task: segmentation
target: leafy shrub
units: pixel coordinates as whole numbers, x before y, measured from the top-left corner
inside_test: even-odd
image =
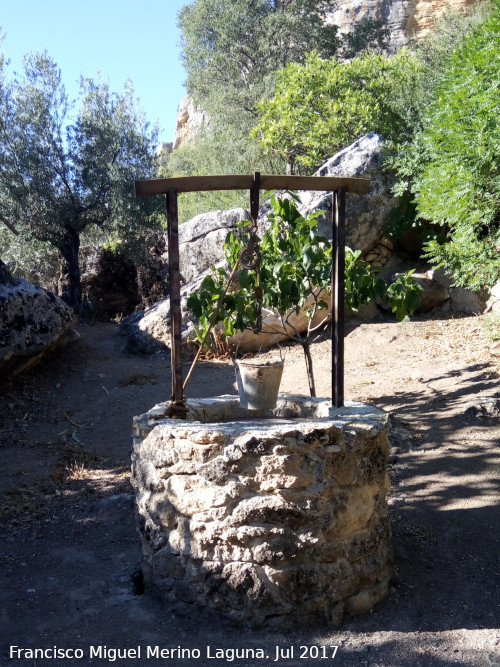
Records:
[[[361,259],[361,250],[354,251],[346,246],[345,253],[345,306],[356,312],[360,306],[370,301],[375,301],[378,297],[382,298],[387,289],[387,285],[382,279],[377,277],[375,272],[369,264]]]
[[[440,228],[443,232],[429,239],[424,247],[425,253],[432,263],[444,267],[458,285],[475,289],[490,285],[500,278],[500,173],[498,159],[500,144],[500,79],[498,63],[500,58],[500,7],[497,1],[493,14],[461,41],[446,62],[432,101],[423,119],[423,127],[409,144],[403,146],[395,165],[401,178],[400,190],[409,187],[414,195],[419,219],[429,221]]]
[[[421,285],[415,282],[412,277],[413,271],[409,271],[403,274],[399,274],[394,282],[387,287],[387,297],[397,320],[402,321],[407,320],[409,315],[416,309],[420,301],[422,293],[422,289]]]
[[[324,61],[314,52],[309,54],[304,64],[292,63],[279,71],[273,97],[259,103],[260,119],[250,135],[258,139],[268,154],[277,155],[287,160],[289,171],[310,171],[324,160],[368,131],[376,131],[387,139],[399,141],[404,137],[413,112],[411,96],[406,93],[412,88],[418,75],[419,63],[409,51],[404,49],[391,58],[369,53],[344,63],[334,58]]]

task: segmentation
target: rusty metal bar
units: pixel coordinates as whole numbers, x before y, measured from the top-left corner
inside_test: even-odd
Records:
[[[170,302],[171,334],[171,362],[172,384],[172,401],[179,404],[183,402],[182,353],[181,327],[182,325],[180,291],[179,241],[178,236],[178,214],[177,191],[172,187],[167,194],[168,253],[169,259],[169,280]]]
[[[332,193],[333,241],[332,293],[332,404],[336,407],[342,407],[344,403],[344,301],[345,279],[345,191],[342,187]]]
[[[253,182],[250,189],[250,200],[251,218],[255,225],[257,220],[259,209],[259,201],[260,179],[260,173],[255,171]]]
[[[178,193],[185,192],[223,190],[250,190],[254,184],[255,174],[248,175],[214,175],[142,180],[135,181],[135,195],[141,197],[168,193],[173,187]],[[347,192],[362,194],[368,193],[370,189],[370,180],[365,178],[333,177],[270,175],[260,174],[259,190],[299,190],[322,191],[335,191],[342,187]]]

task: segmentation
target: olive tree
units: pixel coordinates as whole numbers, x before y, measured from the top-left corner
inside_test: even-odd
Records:
[[[58,66],[47,53],[26,55],[23,75],[8,82],[3,60],[0,98],[0,220],[23,241],[35,240],[48,244],[57,250],[60,260],[59,293],[66,302],[78,310],[81,302],[79,259],[80,239],[83,232],[93,230],[109,233],[113,230],[128,234],[150,225],[154,218],[153,204],[134,198],[134,179],[152,177],[155,172],[156,129],[149,126],[134,97],[132,86],[128,83],[122,94],[112,93],[106,81],[81,77],[79,103],[69,103]]]
[[[192,4],[184,6],[179,14],[179,26],[181,30],[182,57],[186,70],[188,91],[212,118],[221,114],[225,117],[229,117],[238,124],[255,118],[257,101],[269,91],[275,71],[294,61],[303,61],[306,53],[315,47],[324,58],[333,55],[338,47],[337,28],[324,22],[321,14],[326,8],[334,6],[334,2],[322,0],[197,0]]]

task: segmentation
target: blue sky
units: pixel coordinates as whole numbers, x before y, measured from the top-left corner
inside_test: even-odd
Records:
[[[112,91],[121,92],[128,78],[132,79],[136,95],[140,100],[150,122],[160,121],[160,141],[171,141],[174,135],[177,107],[185,92],[183,85],[185,74],[179,56],[180,35],[176,23],[176,16],[181,7],[191,3],[185,0],[20,0],[0,0],[0,23],[5,34],[3,50],[10,62],[10,71],[22,71],[22,56],[29,52],[46,50],[59,66],[65,86],[70,98],[77,98],[79,75],[92,76],[99,70],[109,78]]]

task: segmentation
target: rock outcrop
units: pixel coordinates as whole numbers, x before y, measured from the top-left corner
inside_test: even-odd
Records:
[[[225,211],[220,210],[198,215],[179,227],[179,250],[181,277],[182,283],[186,285],[199,279],[212,265],[216,265],[224,260],[224,244],[227,234],[231,231],[237,235],[238,231],[237,224],[244,220],[248,220],[250,216],[248,211],[242,207]]]
[[[476,4],[480,0],[419,0],[409,3],[410,9],[405,28],[407,33],[410,37],[414,36],[421,38],[429,34],[435,27],[438,20],[443,16],[450,11],[457,11],[465,13],[472,5]]]
[[[208,115],[202,110],[197,107],[190,95],[186,95],[180,102],[177,114],[173,146],[173,150],[175,150],[196,136],[200,129],[208,124]]]
[[[399,199],[393,195],[391,191],[394,184],[394,178],[382,169],[383,141],[377,133],[369,133],[361,138],[326,161],[313,175],[320,177],[329,176],[370,178],[370,191],[367,195],[346,194],[346,245],[354,249],[358,249],[365,253],[371,250],[379,241],[392,209],[398,205]],[[332,202],[331,193],[317,192],[304,192],[299,194],[302,204],[300,210],[304,214],[319,210],[326,210],[325,214],[319,218],[319,231],[328,238],[332,238],[331,212]]]
[[[422,38],[434,29],[438,20],[450,10],[465,11],[478,0],[338,0],[334,11],[327,14],[326,20],[330,23],[337,25],[341,33],[351,32],[359,21],[367,20],[380,21],[389,32],[389,52],[394,53],[408,43],[412,37]]]
[[[4,279],[0,283],[0,381],[6,379],[9,375],[18,374],[32,367],[49,351],[62,344],[67,333],[76,323],[77,318],[73,310],[52,293],[21,279]]]

